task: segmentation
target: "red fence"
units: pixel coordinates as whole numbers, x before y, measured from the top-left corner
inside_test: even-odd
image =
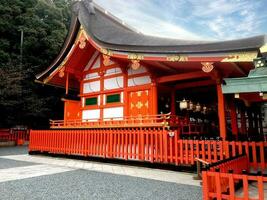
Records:
[[[30,135],[30,140],[29,151],[37,151],[61,154],[92,156],[135,160],[174,164],[177,165],[193,165],[196,161],[196,157],[211,163],[241,154],[245,153],[249,156],[250,164],[256,169],[265,169],[267,165],[266,158],[266,153],[267,143],[263,142],[241,142],[185,140],[179,139],[179,131],[172,132],[161,127],[147,128],[141,127],[139,128],[133,128],[87,129],[79,130],[75,129],[71,130],[31,130]]]
[[[21,130],[17,129],[0,129],[0,141],[14,141],[18,143],[19,144],[23,143],[25,141],[29,141],[29,131],[26,129]]]
[[[202,171],[203,191],[203,200],[216,199],[257,199],[264,200],[264,184],[267,184],[267,178],[259,174],[257,175],[248,175],[249,168],[248,157],[245,155],[231,159],[225,160],[208,168],[207,170]]]
[[[209,163],[213,163],[221,160],[243,154],[247,154],[250,166],[254,168],[255,170],[267,168],[267,142],[250,142],[230,141],[232,142],[227,141],[205,140],[179,140],[178,143],[179,148],[181,157],[181,163],[189,164],[193,164],[195,162],[195,158],[201,159]]]

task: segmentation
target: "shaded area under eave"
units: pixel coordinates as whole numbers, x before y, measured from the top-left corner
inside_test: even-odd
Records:
[[[224,78],[225,84],[222,85],[222,90],[224,94],[243,93],[263,92],[267,92],[267,67],[259,67],[261,68],[257,68],[250,71],[248,77],[236,78]]]

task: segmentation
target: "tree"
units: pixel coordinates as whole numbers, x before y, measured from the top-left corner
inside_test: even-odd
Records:
[[[0,0],[0,81],[0,112],[2,113],[0,117],[0,127],[9,127],[15,125],[21,124],[33,127],[42,127],[47,126],[48,118],[61,118],[62,106],[59,110],[60,100],[60,95],[64,91],[51,87],[45,87],[39,84],[34,83],[35,75],[41,72],[49,65],[59,52],[66,36],[70,19],[70,6],[71,2],[67,0],[18,0],[8,1]],[[24,35],[22,56],[20,50],[21,34],[22,30]]]

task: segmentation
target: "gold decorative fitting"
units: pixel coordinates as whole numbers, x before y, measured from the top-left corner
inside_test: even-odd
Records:
[[[133,60],[143,60],[144,58],[145,57],[141,54],[128,54],[128,59]]]
[[[142,106],[143,108],[143,103],[142,103],[139,101],[136,105],[136,106],[139,110]]]
[[[65,73],[64,74],[65,68],[66,67],[62,67],[59,71],[59,77],[62,78],[64,77]]]
[[[134,70],[136,70],[140,67],[140,63],[139,60],[132,60],[131,68]]]
[[[109,65],[110,61],[110,56],[104,54],[102,55],[103,57],[103,63],[105,66]]]
[[[214,66],[212,62],[201,62],[202,66],[202,71],[206,73],[207,73],[211,72],[214,68]]]
[[[254,52],[239,52],[231,54],[230,54],[220,62],[251,62],[256,58],[258,53],[253,51]]]
[[[81,36],[79,40],[80,44],[79,42],[79,47],[80,49],[84,49],[86,45],[86,38],[83,36]]]
[[[166,60],[168,61],[175,62],[179,61],[180,62],[188,61],[188,57],[187,56],[177,55],[169,55],[171,56],[167,56]]]
[[[105,55],[112,56],[113,54],[113,52],[111,50],[103,48],[102,49],[101,47],[100,52]]]

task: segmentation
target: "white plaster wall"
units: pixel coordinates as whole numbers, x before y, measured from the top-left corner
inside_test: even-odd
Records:
[[[120,76],[118,77],[107,79],[104,80],[104,89],[107,90],[121,88],[123,87],[123,76]]]
[[[100,118],[100,109],[96,109],[92,110],[83,110],[82,114],[82,118],[83,120],[96,121]]]
[[[97,72],[93,72],[95,73],[90,73],[86,74],[85,78],[83,79],[85,80],[89,80],[95,78],[99,78],[100,77]]]
[[[96,61],[92,67],[91,69],[95,69],[100,68],[100,57],[99,55]]]
[[[103,112],[104,118],[119,118],[117,119],[113,119],[115,120],[119,120],[123,118],[123,107],[114,107],[112,108],[104,108]],[[107,120],[109,119],[105,119]]]
[[[99,52],[97,51],[95,51],[91,58],[84,69],[84,71],[90,70],[89,69],[95,59],[99,54]]]
[[[122,70],[121,69],[117,67],[118,68],[114,68],[106,70],[105,76],[116,74],[122,73]]]
[[[84,83],[83,88],[83,93],[97,92],[100,91],[100,81],[94,81],[92,82]]]
[[[142,76],[144,77],[140,77],[132,78],[128,79],[128,85],[129,87],[132,86],[142,85],[151,83],[151,79],[150,76]]]

